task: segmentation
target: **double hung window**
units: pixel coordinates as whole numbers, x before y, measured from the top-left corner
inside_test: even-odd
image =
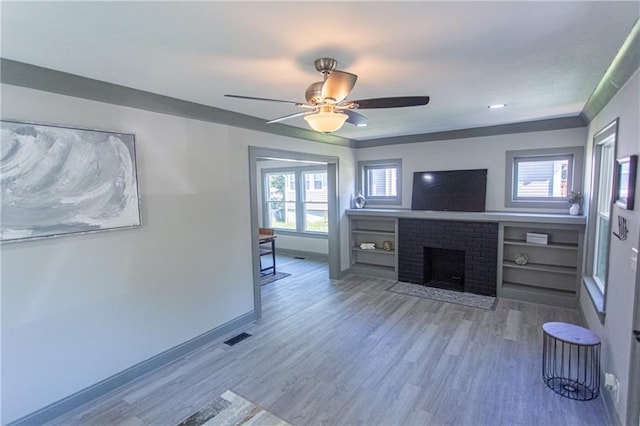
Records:
[[[297,208],[296,174],[293,172],[274,172],[265,174],[265,209],[268,220],[265,227],[280,229],[291,230],[296,230],[297,226],[297,216],[296,212]]]
[[[595,148],[597,152],[599,175],[597,185],[597,196],[595,199],[594,213],[595,221],[595,244],[593,270],[593,277],[601,291],[605,293],[605,288],[608,265],[609,237],[612,196],[615,138],[610,138],[601,144],[597,144]]]
[[[303,168],[269,169],[263,170],[264,201],[263,206],[263,222],[265,226],[284,231],[312,234],[328,234],[328,198],[327,175],[326,167],[305,167]]]
[[[604,314],[606,296],[610,238],[611,230],[611,211],[613,203],[613,194],[615,154],[618,123],[617,119],[594,136],[593,144],[592,195],[590,199],[587,236],[587,251],[586,272],[584,279],[588,292],[596,308],[600,314]]]

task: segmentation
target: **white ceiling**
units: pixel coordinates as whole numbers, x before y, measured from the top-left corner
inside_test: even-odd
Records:
[[[430,105],[422,107],[359,111],[369,118],[369,126],[361,129],[346,124],[336,135],[359,140],[452,130],[578,115],[640,15],[640,2],[594,2],[361,2],[17,2],[1,1],[1,57],[259,117],[268,120],[298,111],[294,105],[223,98],[228,93],[304,102],[305,87],[322,78],[313,68],[313,59],[326,56],[338,59],[338,68],[360,76],[349,99],[418,95],[430,95]],[[289,125],[308,128],[301,117],[284,122]],[[488,104],[507,103],[507,108],[489,111]]]

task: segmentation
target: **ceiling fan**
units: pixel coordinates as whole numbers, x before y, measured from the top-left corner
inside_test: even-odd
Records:
[[[345,122],[360,127],[366,126],[367,118],[354,110],[359,109],[392,108],[427,105],[429,101],[429,96],[413,96],[376,98],[351,101],[345,100],[356,83],[357,75],[348,72],[337,70],[337,60],[330,58],[319,58],[314,61],[314,68],[323,75],[323,81],[314,82],[307,89],[305,95],[306,103],[292,101],[226,94],[225,97],[253,100],[289,103],[305,110],[268,121],[267,124],[275,123],[302,116],[312,129],[324,133],[330,133],[340,129]]]

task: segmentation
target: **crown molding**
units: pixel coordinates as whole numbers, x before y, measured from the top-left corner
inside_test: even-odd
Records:
[[[587,101],[580,115],[588,124],[604,108],[640,67],[640,18],[635,23],[630,32],[599,83]]]
[[[354,140],[333,135],[326,135],[313,131],[276,123],[267,125],[264,119],[209,106],[102,81],[4,58],[0,58],[0,82],[11,85],[55,93],[80,98],[182,117],[284,136],[353,148],[356,144]]]
[[[357,140],[356,148],[368,148],[389,145],[428,142],[479,137],[494,136],[508,134],[555,130],[584,127],[588,124],[579,116],[573,117],[569,117],[549,119],[473,128],[430,133],[364,140]]]
[[[136,89],[4,58],[0,58],[0,82],[6,84],[150,111],[288,137],[353,148],[368,148],[380,146],[493,136],[508,134],[567,129],[587,126],[592,118],[603,108],[638,68],[640,61],[640,19],[636,24],[600,83],[581,112],[579,116],[556,118],[482,127],[372,139],[353,139],[332,135],[327,135],[293,126],[278,123],[268,124],[263,119],[214,107]]]

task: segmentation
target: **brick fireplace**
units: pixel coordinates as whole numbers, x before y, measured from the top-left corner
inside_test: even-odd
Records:
[[[398,279],[401,281],[491,296],[496,296],[498,233],[498,224],[490,222],[456,221],[400,218],[398,222]]]

